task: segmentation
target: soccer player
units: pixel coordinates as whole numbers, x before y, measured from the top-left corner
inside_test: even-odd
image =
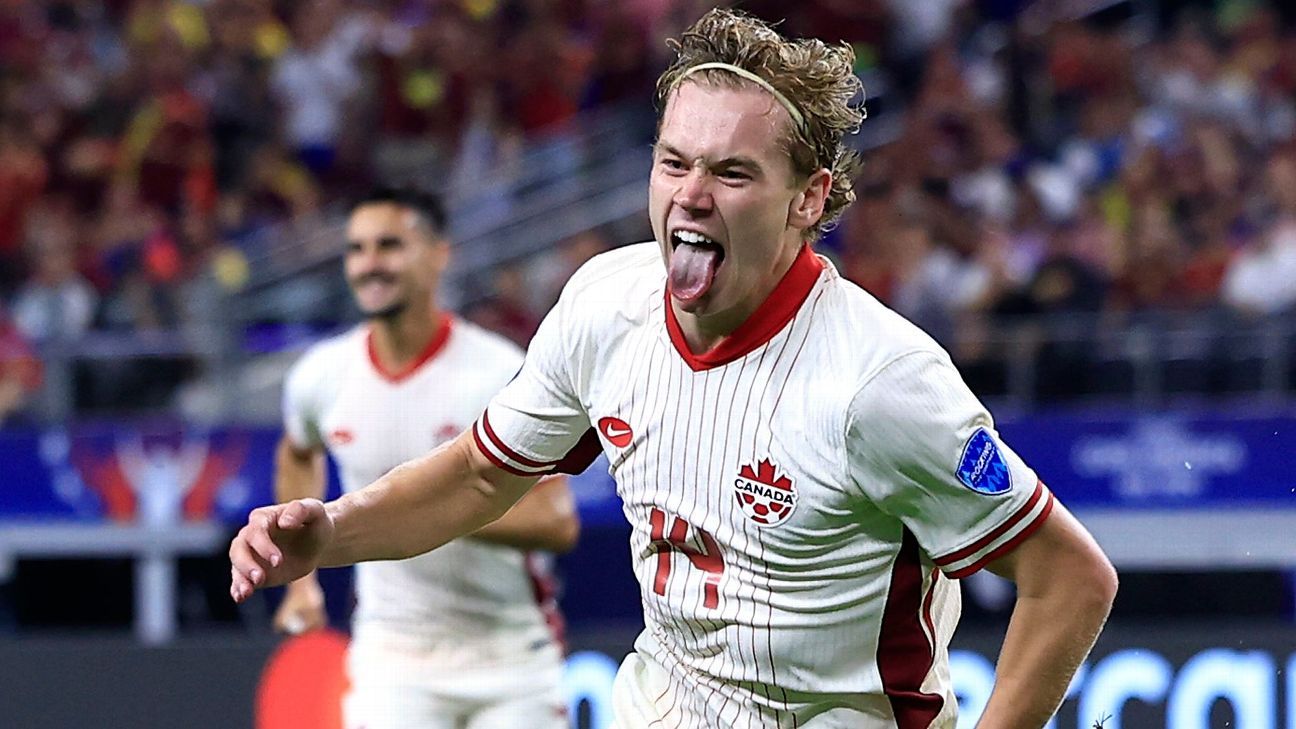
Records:
[[[1015,580],[1018,593],[981,728],[1044,726],[1105,621],[1116,587],[1116,574],[1098,546],[1028,466],[1000,440],[989,417],[937,343],[840,276],[810,245],[850,201],[853,160],[841,142],[861,121],[851,51],[812,40],[789,41],[747,15],[715,9],[685,31],[658,86],[659,125],[648,194],[655,241],[598,255],[575,274],[538,331],[523,368],[466,433],[445,449],[401,466],[366,489],[328,504],[307,500],[256,510],[230,547],[235,600],[316,567],[420,552],[496,518],[543,474],[580,468],[599,450],[607,454],[628,519],[646,626],[617,675],[614,698],[617,727],[768,727],[906,729],[955,727],[956,701],[950,684],[947,646],[960,612],[957,579],[984,568]]]
[[[501,729],[568,726],[559,685],[562,667],[560,624],[544,559],[530,550],[565,551],[574,545],[578,528],[573,499],[562,476],[543,481],[499,519],[431,553],[402,560],[357,565],[355,614],[348,663],[352,687],[343,704],[348,729]],[[285,433],[277,449],[275,487],[278,500],[319,499],[325,494],[325,449],[336,459],[344,491],[353,493],[402,462],[426,453],[458,435],[522,366],[522,354],[514,344],[438,309],[436,288],[450,256],[443,210],[437,198],[405,188],[374,190],[354,207],[346,228],[345,275],[357,305],[368,321],[307,351],[290,372],[285,387]],[[294,634],[326,624],[322,587],[312,572],[289,584],[274,620],[277,629]]]

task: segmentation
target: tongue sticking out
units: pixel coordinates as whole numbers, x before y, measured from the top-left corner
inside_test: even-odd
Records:
[[[668,280],[671,294],[684,303],[692,303],[706,294],[713,282],[719,260],[719,251],[688,244],[680,244],[671,254]]]

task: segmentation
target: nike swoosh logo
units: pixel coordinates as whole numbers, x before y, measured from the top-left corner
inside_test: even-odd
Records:
[[[624,448],[630,444],[634,436],[632,427],[627,423],[615,417],[608,416],[599,420],[598,425],[599,432],[615,447]]]

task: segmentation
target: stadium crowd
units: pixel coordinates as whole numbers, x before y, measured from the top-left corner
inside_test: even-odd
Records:
[[[24,361],[52,341],[74,341],[91,331],[171,330],[211,315],[193,288],[237,289],[269,226],[304,225],[375,180],[398,180],[437,169],[434,179],[470,180],[487,166],[599,106],[647,98],[671,36],[711,4],[692,0],[369,0],[105,0],[10,0],[0,4],[0,303],[0,373],[30,392],[41,380]],[[1009,0],[821,0],[793,3],[756,0],[742,6],[759,17],[783,18],[786,32],[839,39],[855,46],[859,72],[885,90],[870,111],[900,118],[894,138],[867,152],[859,201],[821,244],[848,275],[943,340],[975,380],[984,362],[986,388],[1004,376],[985,332],[1068,313],[1089,316],[1087,327],[1121,329],[1151,311],[1239,324],[1289,320],[1296,303],[1296,40],[1289,9],[1263,2],[1037,3]],[[502,268],[472,316],[524,341],[570,268],[614,241],[592,230],[562,246],[562,255]],[[1057,382],[1088,366],[1092,342],[1055,351]]]

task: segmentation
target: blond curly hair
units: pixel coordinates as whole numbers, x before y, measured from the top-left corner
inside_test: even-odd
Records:
[[[743,12],[713,8],[678,37],[668,41],[677,58],[659,78],[655,89],[659,129],[669,95],[686,76],[691,80],[733,87],[758,87],[754,82],[722,69],[689,70],[702,63],[726,63],[754,73],[780,92],[803,116],[803,124],[790,123],[782,142],[798,174],[806,178],[823,167],[832,173],[832,181],[821,220],[805,233],[813,241],[834,224],[855,197],[854,180],[860,165],[858,154],[844,146],[845,135],[856,132],[863,120],[862,84],[853,72],[854,52],[849,45],[832,46],[815,39],[785,39],[767,24]],[[858,95],[862,101],[851,104]]]

